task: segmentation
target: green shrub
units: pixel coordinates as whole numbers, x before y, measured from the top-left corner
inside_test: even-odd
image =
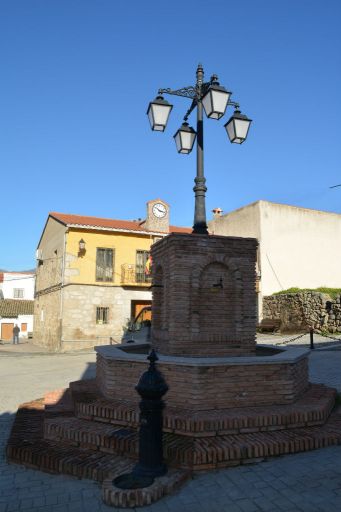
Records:
[[[333,299],[335,299],[339,296],[341,295],[341,288],[336,288],[320,287],[313,289],[306,288],[302,289],[297,287],[291,287],[291,288],[277,292],[273,293],[273,295],[287,294],[291,293],[306,292],[317,292],[327,294]]]

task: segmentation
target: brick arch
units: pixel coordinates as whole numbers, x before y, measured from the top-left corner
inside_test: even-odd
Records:
[[[234,275],[236,280],[236,286],[241,289],[242,287],[242,275],[239,269],[239,265],[237,263],[235,258],[233,258],[219,254],[217,254],[214,259],[208,257],[199,265],[193,269],[192,276],[192,287],[197,289],[200,285],[200,276],[203,271],[205,267],[212,263],[221,263],[227,266]]]
[[[192,300],[190,316],[191,318],[191,332],[193,337],[197,337],[199,332],[201,337],[207,337],[215,341],[224,341],[240,339],[242,334],[243,302],[243,279],[237,263],[233,258],[229,258],[223,255],[216,255],[214,259],[210,258],[206,258],[200,265],[193,270],[192,277]]]

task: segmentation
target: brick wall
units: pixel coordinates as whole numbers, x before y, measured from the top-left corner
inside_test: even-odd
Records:
[[[255,352],[255,330],[257,319],[257,307],[255,287],[256,278],[255,273],[257,241],[253,239],[217,236],[172,234],[152,246],[153,268],[153,307],[152,344],[160,353],[175,355],[206,356],[247,355]]]
[[[165,399],[169,406],[182,409],[203,410],[222,409],[232,407],[290,404],[299,398],[308,388],[308,361],[307,356],[297,361],[268,364],[254,362],[253,364],[214,363],[202,365],[193,363],[173,363],[160,360],[158,366],[170,388]],[[147,369],[148,365],[145,359],[139,361],[108,358],[101,355],[98,347],[97,360],[97,373],[96,380],[100,390],[107,399],[120,399],[136,405],[140,399],[134,388],[143,372]]]

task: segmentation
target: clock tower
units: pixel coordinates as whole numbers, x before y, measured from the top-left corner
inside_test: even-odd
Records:
[[[169,233],[169,205],[160,199],[155,199],[147,202],[147,216],[144,225],[145,228],[151,231],[155,231],[160,232]]]

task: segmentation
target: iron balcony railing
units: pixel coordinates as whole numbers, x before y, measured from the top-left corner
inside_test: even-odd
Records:
[[[142,285],[151,283],[151,276],[145,273],[145,269],[140,266],[133,264],[128,264],[126,263],[121,265],[121,285]]]

